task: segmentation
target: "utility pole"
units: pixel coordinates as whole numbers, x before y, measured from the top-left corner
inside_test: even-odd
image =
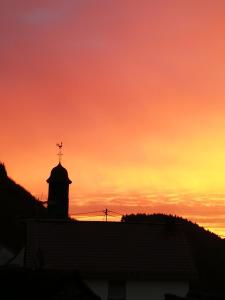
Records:
[[[107,208],[103,211],[105,215],[105,220],[107,223],[108,215],[108,209]]]

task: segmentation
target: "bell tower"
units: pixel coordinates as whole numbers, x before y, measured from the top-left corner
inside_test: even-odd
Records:
[[[73,182],[69,179],[67,170],[63,167],[61,163],[62,149],[62,143],[57,145],[59,148],[59,161],[58,165],[51,170],[51,172],[50,176],[47,180],[48,185],[49,183],[48,199],[47,203],[48,209],[48,214],[50,218],[57,218],[64,219],[68,218],[69,198],[69,185]]]

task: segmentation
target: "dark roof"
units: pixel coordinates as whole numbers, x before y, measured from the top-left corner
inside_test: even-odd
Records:
[[[44,270],[40,270],[32,271],[32,270],[8,268],[0,268],[0,272],[1,292],[5,299],[14,299],[16,298],[25,300],[30,299],[36,300],[37,299],[63,299],[68,300],[72,299],[81,300],[101,300],[99,296],[95,295],[91,290],[81,278],[79,274],[76,272]]]
[[[65,182],[71,183],[71,180],[69,179],[67,170],[61,165],[61,163],[58,164],[58,165],[51,170],[51,172],[50,176],[47,180],[48,183],[53,182],[62,182],[60,181],[64,182],[67,181]]]
[[[28,223],[28,235],[25,261],[26,267],[34,268],[40,263],[44,268],[57,269],[73,269],[77,270],[87,277],[117,276],[136,278],[173,279],[188,279],[192,278],[195,272],[189,247],[184,237],[179,229],[169,230],[164,225],[142,224],[137,224],[117,222],[99,222],[47,221],[32,221]]]

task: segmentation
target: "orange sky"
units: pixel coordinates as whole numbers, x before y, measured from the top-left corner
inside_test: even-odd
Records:
[[[10,176],[40,198],[45,199],[47,192],[46,180],[52,167],[57,163],[55,144],[62,140],[64,144],[63,164],[68,169],[72,182],[70,193],[70,212],[97,210],[107,207],[124,213],[141,211],[174,213],[191,219],[214,231],[225,235],[225,117],[225,2],[221,0],[156,0],[66,0],[62,1],[52,0],[1,0],[0,5],[0,94],[1,108],[0,112],[1,138],[0,158],[6,165]]]

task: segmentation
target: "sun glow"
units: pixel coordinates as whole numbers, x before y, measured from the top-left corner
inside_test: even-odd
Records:
[[[55,143],[62,140],[65,147],[62,163],[68,170],[73,183],[70,190],[72,215],[79,207],[88,212],[90,208],[105,208],[105,202],[125,211],[168,212],[186,216],[190,212],[194,221],[194,215],[209,218],[204,223],[200,217],[195,220],[217,232],[225,227],[225,221],[214,222],[210,217],[210,209],[216,214],[224,210],[223,200],[215,200],[214,195],[225,195],[225,100],[224,78],[225,74],[224,39],[225,33],[225,1],[170,1],[170,5],[162,1],[134,1],[130,0],[116,1],[98,1],[98,6],[84,1],[29,1],[25,4],[14,0],[0,4],[0,32],[3,45],[0,49],[1,143],[1,159],[6,165],[10,176],[38,197],[45,198],[47,193],[46,181],[53,166],[57,164]],[[102,197],[106,192],[112,195],[114,201]],[[195,195],[194,200],[189,196],[184,199],[183,194]],[[171,194],[177,195],[171,204],[172,199]]]

